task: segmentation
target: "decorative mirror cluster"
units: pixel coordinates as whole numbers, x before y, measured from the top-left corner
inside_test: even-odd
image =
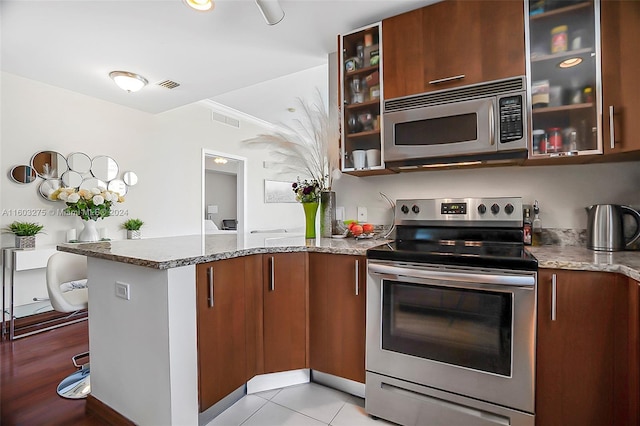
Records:
[[[138,178],[135,172],[129,171],[123,173],[121,179],[118,178],[119,170],[118,164],[112,157],[104,155],[95,156],[92,160],[86,153],[76,152],[69,154],[66,158],[60,153],[53,151],[42,151],[34,154],[29,165],[16,165],[9,171],[9,176],[12,181],[22,184],[29,184],[41,178],[38,192],[43,198],[49,200],[49,195],[62,186],[83,189],[99,188],[103,190],[107,189],[123,196],[127,193],[129,188],[137,183]]]

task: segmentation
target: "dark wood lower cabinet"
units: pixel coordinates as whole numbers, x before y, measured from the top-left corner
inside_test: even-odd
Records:
[[[309,253],[309,276],[310,306],[309,310],[310,328],[310,368],[363,383],[365,379],[365,334],[366,312],[366,257],[360,256]]]
[[[196,265],[197,277],[196,281],[197,315],[199,410],[204,411],[246,382],[247,355],[245,309],[245,276],[244,272],[245,260],[243,257]]]
[[[629,424],[628,382],[627,373],[629,363],[628,338],[628,280],[620,275],[607,273],[559,270],[541,270],[539,275],[538,290],[536,397],[536,424],[543,426],[563,426],[578,425],[583,426],[622,425]]]
[[[628,425],[636,425],[640,424],[640,283],[632,279],[629,279],[628,294],[629,325],[628,329],[629,355],[628,382],[629,420]]]
[[[300,369],[308,367],[307,312],[307,282],[308,278],[307,255],[306,251],[298,253],[283,253],[263,255],[263,334],[264,372],[269,373]]]

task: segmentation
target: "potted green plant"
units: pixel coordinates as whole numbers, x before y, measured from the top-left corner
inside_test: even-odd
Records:
[[[35,235],[41,232],[44,226],[38,223],[13,221],[4,231],[15,234],[15,246],[20,249],[35,249]]]
[[[142,220],[135,218],[137,219],[130,219],[126,221],[122,224],[122,227],[127,230],[127,239],[141,239],[141,233],[140,229],[144,223]]]

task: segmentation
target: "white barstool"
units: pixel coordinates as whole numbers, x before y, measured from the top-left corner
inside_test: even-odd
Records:
[[[52,255],[48,261],[46,275],[47,288],[51,304],[54,310],[65,313],[69,313],[70,318],[79,311],[88,308],[87,269],[87,257],[68,253],[60,252]],[[90,393],[90,370],[89,363],[79,365],[78,360],[89,357],[89,352],[85,352],[72,357],[72,362],[79,370],[66,377],[57,387],[57,393],[62,397],[72,399],[86,398]]]

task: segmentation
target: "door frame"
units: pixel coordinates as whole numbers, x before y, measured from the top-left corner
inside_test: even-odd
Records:
[[[200,215],[201,219],[201,234],[205,235],[205,224],[203,216],[205,209],[205,193],[206,157],[223,157],[238,161],[237,176],[237,233],[242,234],[248,229],[247,218],[247,166],[247,158],[233,154],[225,153],[218,151],[204,148],[202,149],[201,170],[201,211]]]

